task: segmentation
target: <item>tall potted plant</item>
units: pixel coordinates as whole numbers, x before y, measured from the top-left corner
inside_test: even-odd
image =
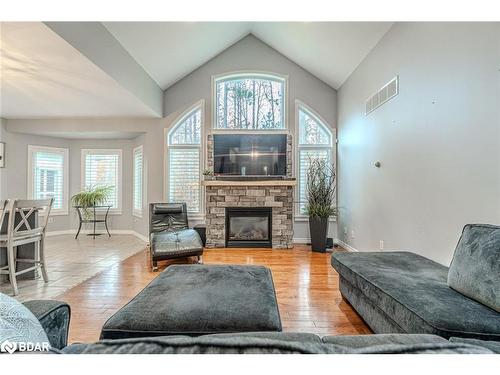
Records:
[[[337,208],[335,203],[336,183],[336,172],[335,165],[324,159],[316,158],[311,158],[309,167],[307,172],[306,197],[306,212],[309,217],[309,222],[312,250],[318,252],[325,252],[329,222],[329,218],[337,215]]]

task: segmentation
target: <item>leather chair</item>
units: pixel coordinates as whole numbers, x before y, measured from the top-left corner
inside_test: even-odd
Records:
[[[196,231],[189,228],[186,203],[151,203],[149,211],[150,218],[149,233],[149,244],[153,271],[158,271],[158,261],[186,257],[197,256],[198,263],[202,263],[203,245],[200,237]]]

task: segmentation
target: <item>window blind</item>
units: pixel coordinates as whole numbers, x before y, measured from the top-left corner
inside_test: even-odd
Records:
[[[299,214],[306,214],[305,210],[306,206],[307,190],[307,172],[310,165],[310,160],[316,158],[325,159],[329,160],[330,158],[331,150],[326,148],[322,149],[300,149],[299,152]]]
[[[133,209],[134,213],[138,215],[142,215],[143,197],[143,151],[142,147],[138,147],[134,149],[133,160],[134,175],[133,188]]]
[[[121,189],[119,178],[120,178],[120,164],[121,160],[119,151],[103,152],[95,152],[91,150],[86,150],[84,153],[84,184],[86,189],[101,186],[109,186],[113,187],[110,196],[104,205],[110,205],[114,209],[119,209],[119,189]]]
[[[197,148],[180,148],[176,147],[169,150],[169,162],[168,167],[169,183],[168,196],[169,202],[187,202],[188,212],[200,212],[200,150]]]
[[[63,209],[65,197],[64,196],[64,166],[65,162],[63,153],[59,152],[53,152],[32,150],[32,171],[29,172],[33,174],[32,199],[43,199],[54,198],[53,208],[54,210]]]

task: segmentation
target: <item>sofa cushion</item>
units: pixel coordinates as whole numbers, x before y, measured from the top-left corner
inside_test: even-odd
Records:
[[[11,342],[4,349],[8,351],[10,349],[14,351],[16,350],[18,343],[24,343],[37,344],[37,349],[49,348],[49,340],[41,324],[31,311],[18,301],[4,294],[0,293],[0,344],[6,345],[7,342]]]
[[[359,253],[333,253],[332,264],[342,277],[376,307],[386,315],[400,328],[397,332],[406,333],[427,333],[436,334],[447,338],[455,336],[494,340],[500,340],[500,315],[493,310],[475,301],[468,298],[447,286],[447,268],[417,254],[406,252],[361,252]],[[375,327],[371,327],[377,333],[392,333],[392,330],[382,332]],[[355,308],[355,302],[350,301]]]
[[[458,343],[469,344],[471,345],[484,347],[488,349],[497,354],[500,354],[500,342],[498,341],[489,341],[474,339],[463,338],[457,337],[452,337],[449,341],[454,343]]]
[[[100,338],[107,339],[172,335],[201,335],[211,333],[250,332],[257,331],[281,331],[281,322],[271,273],[269,269],[261,266],[199,265],[171,265],[126,305],[110,318],[103,327]]]
[[[409,345],[424,344],[447,343],[447,340],[439,336],[428,334],[377,334],[373,335],[357,335],[335,336],[326,336],[322,338],[323,342],[337,345],[354,349],[358,349],[380,345]]]
[[[375,345],[369,346],[362,346],[354,344],[350,347],[321,341],[313,335],[309,334],[281,333],[247,333],[243,334],[228,334],[208,335],[195,337],[183,336],[170,336],[112,340],[105,340],[92,344],[74,344],[64,348],[63,353],[74,354],[343,354],[352,353],[359,354],[368,353],[372,354],[387,353],[415,354],[446,353],[492,353],[488,348],[459,343],[451,343],[445,340],[433,339],[424,336],[421,341],[416,337],[404,344],[404,339],[394,340],[387,338],[373,341]],[[361,341],[365,336],[357,336]],[[356,341],[355,336],[352,341]]]
[[[463,232],[455,251],[448,273],[448,285],[452,288],[468,297],[473,299],[490,307],[500,313],[500,227],[491,225],[468,224],[464,227]]]

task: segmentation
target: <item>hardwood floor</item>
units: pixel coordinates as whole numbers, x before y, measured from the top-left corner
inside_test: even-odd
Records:
[[[250,249],[205,249],[204,256],[204,264],[248,264],[268,266],[272,271],[284,331],[316,333],[322,335],[335,335],[368,334],[372,332],[347,302],[343,301],[338,288],[338,275],[330,264],[330,254],[313,253],[305,246],[297,246],[290,250]],[[92,342],[98,340],[101,327],[108,318],[131,299],[159,274],[150,270],[148,251],[144,250],[115,265],[57,297],[57,299],[66,301],[72,306],[72,319],[70,329],[70,342]],[[160,262],[160,272],[167,266],[167,262]],[[183,263],[178,261],[169,263]]]

